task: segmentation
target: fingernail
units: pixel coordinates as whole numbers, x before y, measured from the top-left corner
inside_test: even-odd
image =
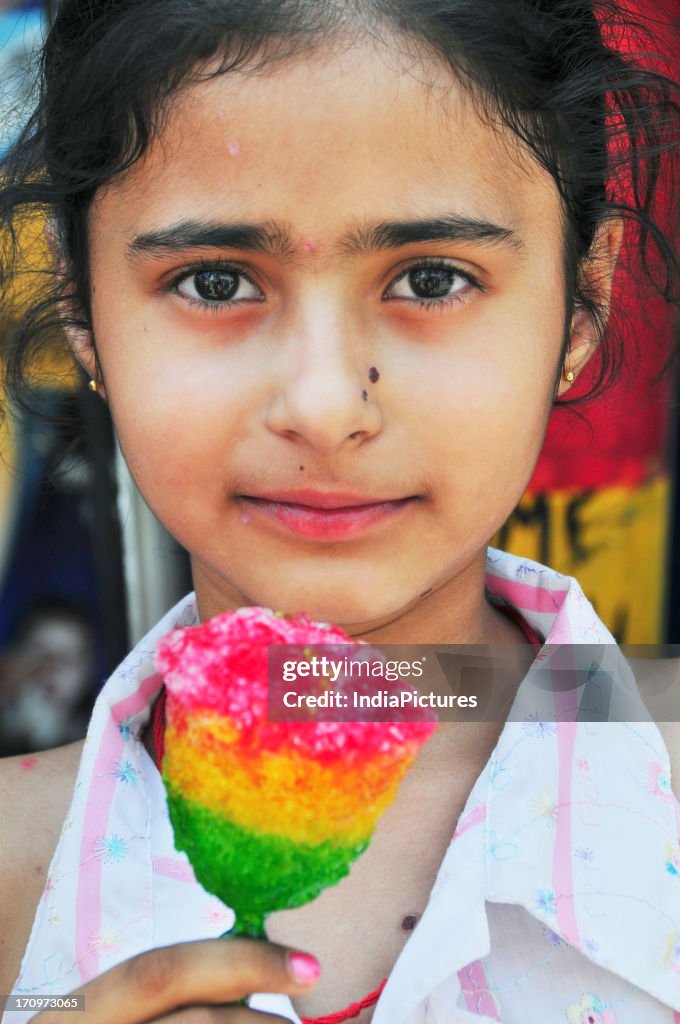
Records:
[[[295,952],[288,955],[290,971],[295,981],[300,984],[309,984],[317,980],[320,974],[320,964],[314,957],[308,954]]]

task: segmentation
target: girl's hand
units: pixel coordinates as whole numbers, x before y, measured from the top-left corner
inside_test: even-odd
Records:
[[[255,992],[283,993],[292,996],[304,993],[312,987],[319,973],[318,963],[313,957],[266,942],[240,938],[221,938],[182,943],[150,950],[126,960],[72,993],[82,996],[85,1010],[46,1010],[31,1019],[36,1024],[139,1024],[146,1022],[173,1024],[264,1024],[285,1019],[251,1010],[243,1005],[231,1005]]]

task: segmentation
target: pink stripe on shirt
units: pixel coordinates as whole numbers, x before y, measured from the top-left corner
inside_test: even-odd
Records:
[[[97,841],[105,836],[115,789],[119,781],[111,769],[123,753],[126,743],[117,724],[148,706],[150,694],[159,687],[159,676],[155,674],[146,678],[135,693],[112,706],[95,762],[86,799],[83,818],[84,824],[80,853],[80,869],[76,899],[76,923],[75,952],[81,979],[84,983],[100,973],[99,951],[91,942],[101,926],[101,889],[103,860],[97,851]]]
[[[465,1000],[466,1008],[478,1015],[483,1014],[492,1021],[500,1021],[495,1000],[489,990],[489,984],[484,966],[480,961],[476,961],[458,971],[458,978]]]
[[[516,580],[511,581],[503,580],[496,590],[494,583],[494,578],[490,574],[486,581],[486,588],[492,595],[501,596],[520,610],[541,612],[554,614],[559,610],[560,599],[564,600],[564,591],[557,591],[555,594],[548,589],[542,588]]]
[[[452,839],[452,843],[472,827],[482,822],[486,819],[487,808],[487,804],[479,804],[458,822]]]
[[[153,856],[152,861],[153,873],[160,876],[169,877],[177,881],[196,884],[196,879],[190,864],[183,861],[178,858],[174,858]]]

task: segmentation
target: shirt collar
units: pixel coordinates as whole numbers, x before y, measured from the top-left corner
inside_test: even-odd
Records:
[[[374,1014],[374,1024],[419,1021],[418,1007],[427,999],[434,1021],[438,996],[445,993],[449,1013],[458,970],[489,953],[490,942],[484,901],[517,904],[596,964],[624,978],[672,1008],[680,1011],[680,856],[677,803],[670,789],[670,766],[667,748],[641,699],[629,665],[576,582],[537,563],[489,549],[486,587],[492,600],[513,606],[546,642],[520,686],[507,721],[487,765],[473,787],[436,880],[426,911],[396,964]],[[582,684],[555,699],[545,686],[545,674],[556,661],[578,672]],[[534,712],[549,703],[545,717]]]

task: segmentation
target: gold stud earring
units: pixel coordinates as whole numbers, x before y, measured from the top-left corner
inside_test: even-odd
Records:
[[[565,378],[566,382],[571,383],[575,380],[575,375],[573,371],[569,371],[565,374]]]
[[[95,379],[91,379],[88,385],[89,389],[93,392],[97,392],[98,390],[98,383]]]

